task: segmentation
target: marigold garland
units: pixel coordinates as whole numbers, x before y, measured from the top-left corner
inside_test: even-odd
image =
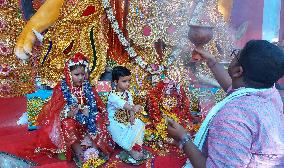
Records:
[[[82,168],[95,168],[100,166],[106,162],[106,160],[99,158],[92,158],[88,160],[83,164]]]
[[[188,121],[192,121],[189,108],[190,107],[188,98],[186,97],[185,93],[181,87],[177,86],[174,90],[169,96],[172,98],[175,103],[175,107],[165,108],[164,106],[163,100],[166,96],[164,95],[165,91],[166,85],[164,82],[160,82],[157,86],[157,87],[149,91],[147,105],[149,113],[149,116],[155,129],[152,133],[153,133],[153,137],[151,138],[158,139],[165,141],[167,140],[167,130],[166,132],[167,124],[166,117],[170,118],[183,125],[184,126],[188,126]],[[149,134],[149,132],[146,133]]]

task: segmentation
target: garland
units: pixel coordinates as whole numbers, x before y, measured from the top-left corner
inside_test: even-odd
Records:
[[[180,88],[176,88],[177,92],[175,93],[171,93],[170,96],[174,98],[176,98],[176,103],[175,107],[171,108],[165,108],[163,104],[163,99],[165,91],[166,84],[164,83],[159,83],[156,88],[155,88],[150,91],[149,90],[148,97],[149,97],[147,107],[148,105],[149,115],[156,130],[154,133],[156,137],[160,137],[162,140],[166,140],[167,136],[166,127],[167,129],[167,122],[164,116],[168,116],[167,117],[172,119],[179,123],[183,123],[188,117],[190,121],[189,110],[189,101],[185,101],[184,98],[187,98],[182,95],[183,93],[178,89]]]
[[[83,164],[82,167],[83,168],[96,168],[100,166],[106,162],[106,160],[99,158],[92,158],[90,159]]]
[[[118,21],[117,21],[115,17],[111,6],[109,1],[107,0],[102,0],[104,8],[105,12],[106,10],[107,17],[110,22],[113,29],[118,37],[118,38],[120,42],[123,46],[125,50],[132,59],[134,59],[137,64],[143,69],[147,71],[151,74],[153,75],[156,74],[161,74],[165,69],[166,68],[162,65],[149,65],[145,62],[141,56],[138,56],[137,52],[135,51],[133,47],[130,46],[130,44],[123,34],[122,30],[119,27]]]
[[[89,109],[89,117],[84,116],[83,114],[79,112],[79,113],[76,114],[76,120],[83,124],[86,124],[88,131],[91,135],[95,135],[96,133],[96,118],[98,111],[94,94],[92,91],[92,88],[89,82],[87,81],[85,81],[83,85],[83,88],[84,94],[87,100],[87,104]],[[61,83],[61,89],[63,93],[65,99],[67,103],[67,106],[78,105],[78,100],[71,92],[67,84],[65,79],[63,79]]]

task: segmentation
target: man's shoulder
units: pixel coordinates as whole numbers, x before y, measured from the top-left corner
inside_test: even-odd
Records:
[[[265,102],[263,102],[260,100],[255,100],[255,96],[251,96],[247,95],[249,96],[244,96],[237,99],[232,100],[224,105],[216,115],[215,118],[218,121],[235,121],[246,122],[247,120],[254,121],[258,120],[260,113],[259,114],[260,109],[264,109],[267,108],[265,104]]]

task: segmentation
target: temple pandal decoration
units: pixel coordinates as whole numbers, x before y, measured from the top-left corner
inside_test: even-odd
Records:
[[[170,118],[186,126],[188,130],[194,132],[198,131],[198,124],[193,124],[194,120],[190,112],[198,111],[198,96],[202,89],[197,86],[200,79],[206,79],[210,85],[214,82],[206,64],[198,61],[188,67],[186,60],[190,60],[195,46],[202,45],[206,50],[210,50],[221,61],[227,61],[231,59],[227,57],[233,46],[233,42],[229,35],[229,29],[218,10],[217,0],[201,0],[197,1],[191,0],[140,1],[136,0],[123,1],[103,0],[66,0],[61,8],[58,20],[44,34],[44,42],[37,50],[33,56],[34,60],[30,61],[26,65],[20,62],[13,53],[13,48],[22,27],[18,26],[17,31],[9,32],[7,36],[2,37],[2,31],[0,26],[1,34],[0,48],[4,39],[11,39],[9,57],[0,53],[0,97],[22,95],[34,91],[34,79],[36,75],[40,76],[43,83],[52,87],[61,77],[65,60],[69,58],[73,52],[80,52],[89,57],[91,64],[91,78],[94,85],[107,66],[124,65],[132,70],[132,76],[131,91],[134,96],[134,102],[146,106],[147,115],[142,116],[142,120],[148,124],[146,132],[146,139],[153,148],[159,147],[161,151],[168,141],[166,130],[167,118]],[[172,87],[168,87],[169,83],[165,83],[165,78],[175,82]],[[199,37],[201,33],[193,34],[203,29],[205,36]],[[15,15],[16,20],[23,26],[23,21]],[[223,93],[217,90],[216,95],[222,98]],[[16,8],[9,8],[8,12],[16,12]],[[0,22],[3,16],[8,18],[8,13],[1,15]],[[11,24],[17,24],[10,17]],[[9,5],[17,6],[16,1]],[[95,162],[90,162],[90,164],[98,164]]]
[[[12,97],[21,95],[35,91],[34,78],[37,70],[32,68],[33,60],[29,61],[28,63],[24,63],[15,57],[14,52],[14,48],[16,41],[17,37],[23,28],[25,23],[21,15],[18,2],[17,0],[11,0],[9,1],[5,0],[0,2],[0,9],[1,7],[0,14],[0,97]]]
[[[115,60],[118,64],[122,64],[127,66],[135,71],[133,87],[139,94],[148,88],[154,83],[160,82],[165,70],[176,67],[181,67],[184,61],[179,57],[189,57],[189,51],[193,49],[193,45],[189,44],[187,34],[189,29],[188,24],[197,24],[214,26],[214,38],[205,48],[210,50],[221,59],[226,55],[232,45],[231,37],[227,37],[228,33],[227,26],[218,10],[218,5],[217,0],[204,1],[204,0],[198,2],[181,0],[169,1],[135,1],[117,2],[105,0],[85,0],[83,1],[73,0],[71,1],[66,1],[61,8],[59,18],[48,30],[44,37],[44,43],[39,54],[34,54],[36,68],[33,64],[34,74],[40,75],[42,82],[51,86],[61,78],[62,66],[65,60],[74,52],[80,51],[87,55],[93,65],[91,71],[91,76],[94,81],[98,80],[99,76],[103,72],[108,60]],[[176,69],[182,77],[183,85],[187,85],[192,82],[192,78],[187,76],[188,68],[183,67]],[[195,74],[208,74],[208,69],[202,64],[197,66],[198,72]],[[15,3],[9,3],[9,6],[19,6]],[[36,24],[40,24],[45,20],[39,20]],[[13,52],[13,45],[9,48]],[[10,64],[12,61],[4,61]],[[25,67],[31,67],[32,63]],[[42,5],[37,2],[36,6]]]

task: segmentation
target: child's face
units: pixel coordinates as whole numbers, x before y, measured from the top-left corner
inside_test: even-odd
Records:
[[[119,77],[119,79],[120,80],[116,81],[117,86],[115,87],[117,87],[117,91],[123,91],[128,90],[130,86],[131,76],[125,76],[123,77]]]
[[[78,67],[72,71],[71,70],[71,74],[73,85],[74,86],[82,86],[83,83],[86,75],[84,67],[80,66],[81,67]]]

